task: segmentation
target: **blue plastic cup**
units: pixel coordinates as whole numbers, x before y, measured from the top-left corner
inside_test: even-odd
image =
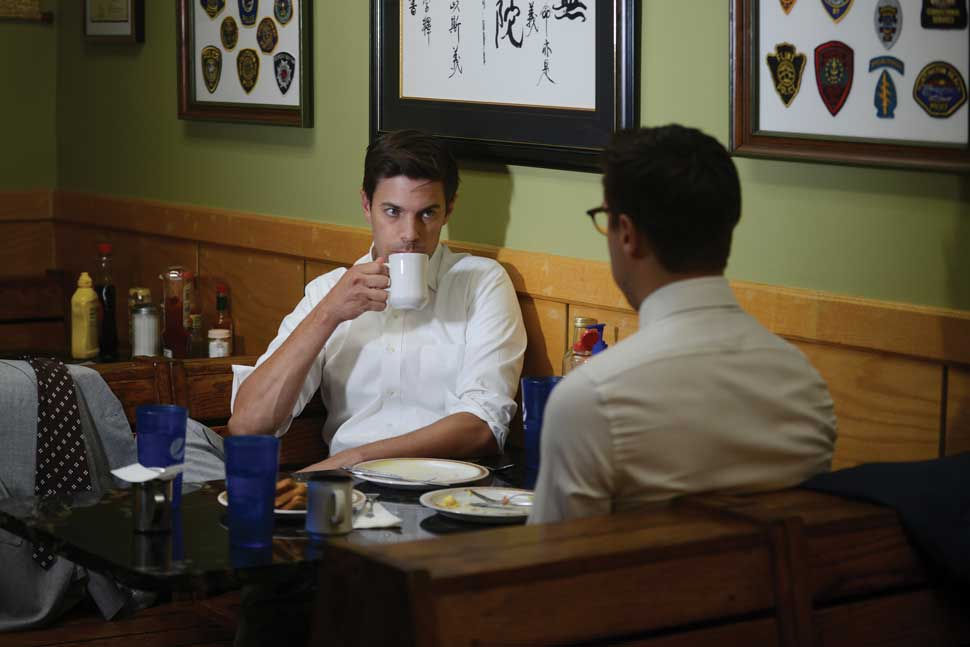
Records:
[[[230,545],[248,548],[259,548],[271,545],[274,520],[275,487],[277,478],[279,450],[279,441],[276,437],[267,435],[233,436],[225,438],[224,445],[226,460],[226,484],[228,496],[228,512]]]
[[[138,462],[145,467],[164,467],[184,463],[187,416],[187,410],[182,406],[157,404],[139,406],[136,410],[136,441]],[[182,477],[180,473],[173,485],[173,507],[179,507],[181,498]]]
[[[562,376],[546,376],[544,377],[528,377],[522,378],[521,383],[523,410],[523,424],[526,454],[525,459],[527,480],[533,480],[538,471],[539,465],[542,421],[545,406],[552,389],[561,381]]]

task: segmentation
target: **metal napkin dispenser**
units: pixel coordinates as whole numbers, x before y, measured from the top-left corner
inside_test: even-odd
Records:
[[[174,478],[183,471],[183,464],[174,465],[166,468],[148,467],[135,463],[112,471],[113,475],[132,484],[134,530],[138,533],[161,533],[170,532],[172,527],[172,509]]]

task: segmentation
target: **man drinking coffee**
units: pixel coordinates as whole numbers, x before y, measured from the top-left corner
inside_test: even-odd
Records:
[[[235,367],[230,434],[283,434],[318,389],[328,413],[323,432],[331,456],[307,469],[329,469],[378,458],[399,456],[458,457],[493,454],[501,450],[515,409],[514,397],[527,341],[516,294],[505,271],[495,260],[453,252],[439,242],[441,231],[453,213],[459,180],[457,165],[444,144],[419,131],[400,131],[386,134],[367,148],[360,205],[373,234],[373,247],[350,268],[340,268],[316,278],[306,286],[304,297],[281,323],[278,334],[254,367]],[[388,307],[389,256],[408,253],[426,254],[427,303],[418,310]]]

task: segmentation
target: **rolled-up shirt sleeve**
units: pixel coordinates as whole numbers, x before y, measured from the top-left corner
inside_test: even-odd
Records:
[[[471,413],[487,423],[496,439],[499,449],[503,448],[511,420],[516,411],[515,396],[522,368],[527,340],[518,299],[509,277],[501,266],[496,264],[489,269],[475,286],[468,286],[475,291],[469,301],[464,356],[457,383],[456,396],[447,403],[447,415],[463,412]]]
[[[303,320],[326,295],[334,283],[329,274],[317,278],[306,286],[304,296],[292,312],[282,319],[277,335],[270,344],[267,349],[258,359],[255,366],[233,365],[233,380],[230,404],[230,412],[234,410],[237,394],[242,384],[256,368],[269,359]],[[286,433],[295,417],[299,415],[320,387],[322,378],[325,351],[321,350],[316,360],[311,365],[290,415],[275,429],[275,435],[279,437]]]

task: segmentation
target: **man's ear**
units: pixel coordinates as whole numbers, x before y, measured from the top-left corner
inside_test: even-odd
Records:
[[[639,232],[632,220],[627,214],[622,213],[617,216],[617,236],[620,247],[626,256],[633,259],[640,259],[648,256],[651,252],[650,247],[644,236]]]
[[[366,193],[363,187],[360,191],[361,205],[366,220],[370,225],[371,221],[371,202]]]

